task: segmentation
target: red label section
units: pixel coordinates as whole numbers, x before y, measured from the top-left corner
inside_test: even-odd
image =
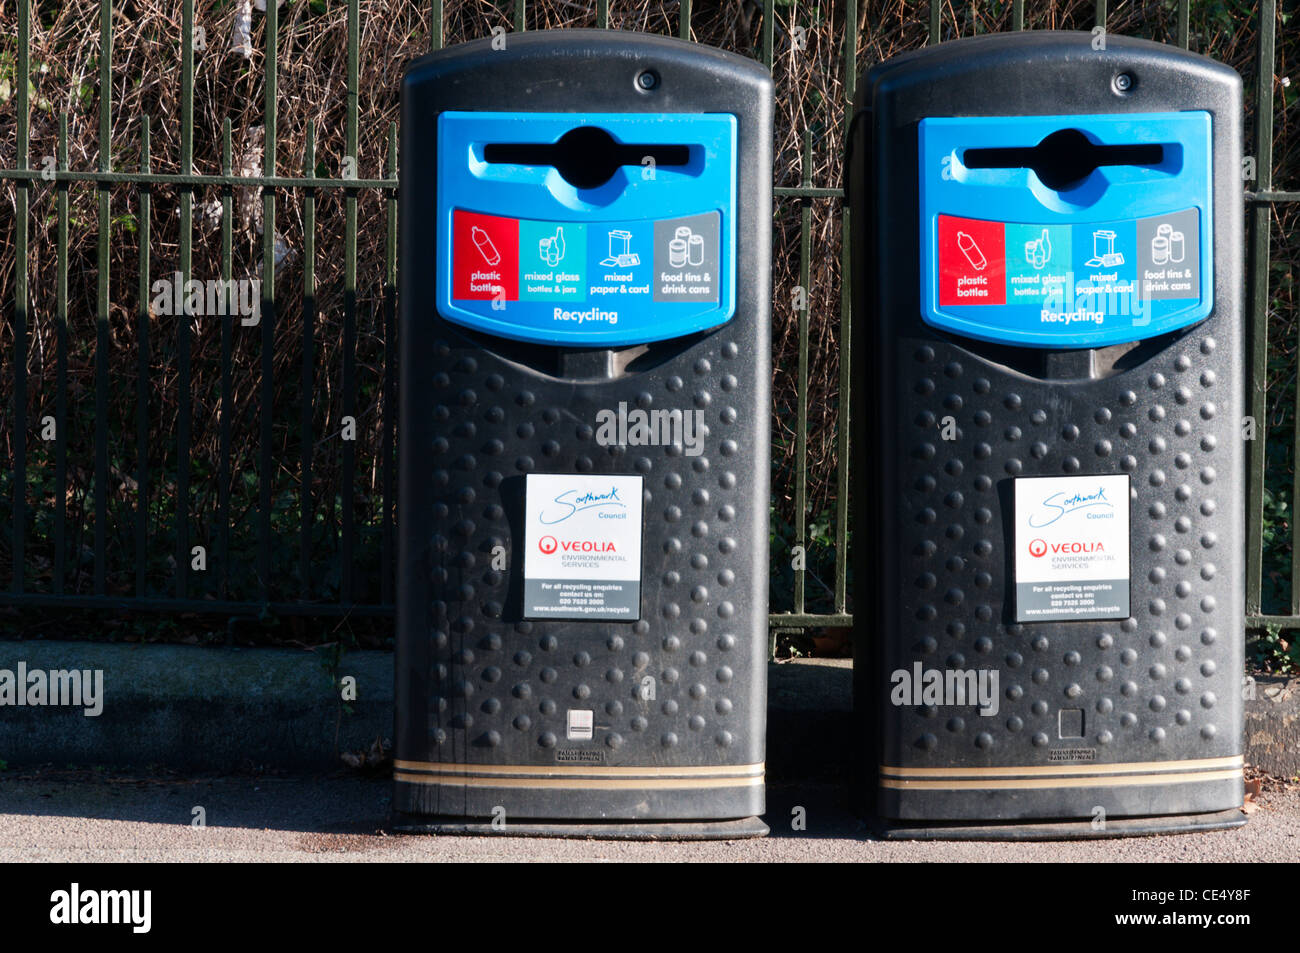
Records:
[[[517,300],[519,227],[517,219],[454,210],[453,215],[453,298],[461,300]]]
[[[940,215],[938,219],[937,248],[939,275],[939,306],[970,305],[1002,305],[1006,304],[1005,275],[1006,271],[1004,226],[1003,222],[993,222]]]

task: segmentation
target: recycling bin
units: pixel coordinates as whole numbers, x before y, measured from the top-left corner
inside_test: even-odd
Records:
[[[402,86],[400,293],[401,348],[395,810],[399,829],[627,836],[738,836],[763,834],[769,439],[772,84],[765,70],[748,60],[694,44],[611,31],[564,30],[467,43],[422,58],[409,67]]]
[[[1242,794],[1244,388],[1242,293],[1241,83],[1234,71],[1200,56],[1145,41],[1060,31],[958,40],[882,63],[859,86],[848,154],[855,342],[869,356],[854,383],[857,445],[871,448],[856,477],[855,690],[864,741],[864,800],[892,836],[1085,836],[1238,824]]]

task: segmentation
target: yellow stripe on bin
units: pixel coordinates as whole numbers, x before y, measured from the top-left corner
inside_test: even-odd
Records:
[[[1245,762],[1242,755],[1217,758],[1173,761],[1100,764],[1061,763],[1026,766],[997,766],[930,768],[916,768],[882,765],[879,772],[884,776],[901,780],[1014,778],[1050,775],[1064,778],[1103,775],[1173,773],[1234,768],[1240,770]]]
[[[1153,786],[1236,780],[1242,779],[1242,770],[1238,769],[1131,775],[1100,775],[1050,778],[980,778],[933,780],[882,778],[879,783],[882,789],[917,791],[956,791],[1058,789]]]
[[[396,770],[394,777],[399,782],[450,787],[495,788],[524,788],[548,790],[592,789],[597,790],[656,790],[753,787],[763,785],[762,775],[750,777],[685,777],[667,778],[638,777],[634,778],[616,777],[514,777],[437,774],[415,774]]]
[[[764,771],[764,762],[742,765],[690,766],[661,767],[657,766],[608,766],[597,764],[553,765],[501,765],[438,763],[395,760],[395,769],[400,772],[416,772],[433,776],[470,777],[518,776],[559,779],[583,777],[606,778],[684,779],[699,778],[762,778]]]

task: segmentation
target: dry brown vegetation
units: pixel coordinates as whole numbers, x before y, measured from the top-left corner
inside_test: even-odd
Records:
[[[31,28],[31,163],[55,154],[59,114],[68,115],[70,167],[91,170],[101,160],[98,130],[100,95],[111,96],[113,168],[138,170],[143,116],[151,120],[153,171],[178,172],[183,131],[179,50],[181,4],[151,0],[118,3],[113,14],[112,90],[98,89],[98,0],[34,3]],[[316,194],[316,293],[312,499],[318,510],[320,547],[336,554],[310,585],[318,596],[336,593],[338,513],[350,506],[361,528],[376,526],[381,510],[381,406],[384,346],[385,196],[376,190],[360,192],[355,403],[358,426],[356,493],[344,501],[338,423],[342,413],[344,213],[340,191],[325,188]],[[775,7],[773,70],[777,81],[776,184],[838,187],[846,100],[844,3],[814,0]],[[301,173],[309,123],[315,128],[317,174],[339,176],[345,159],[347,4],[338,0],[287,0],[279,9],[277,174]],[[109,591],[130,591],[135,566],[130,537],[135,459],[139,204],[135,186],[112,187],[109,295],[110,455],[113,464]],[[231,44],[242,0],[197,0],[195,21],[204,31],[205,49],[195,56],[193,123],[195,172],[221,171],[222,122],[231,120],[235,169],[259,173],[264,163],[265,17],[254,10],[248,57]],[[31,186],[30,260],[15,263],[14,181],[6,179],[0,210],[0,301],[4,316],[0,401],[12,408],[15,266],[25,266],[30,283],[26,405],[29,424],[52,412],[55,400],[55,188],[39,181]],[[68,262],[69,529],[76,555],[88,541],[87,493],[93,472],[93,407],[97,305],[97,203],[93,186],[73,184]],[[841,299],[839,202],[812,201],[808,468],[812,517],[834,505]],[[303,193],[280,190],[274,228],[286,254],[277,274],[274,362],[274,496],[284,503],[286,534],[297,524],[303,313]],[[387,177],[388,136],[397,116],[399,78],[407,64],[431,46],[430,6],[397,0],[361,0],[357,176]],[[777,206],[773,284],[775,504],[782,523],[792,520],[798,316],[789,302],[800,271],[800,204],[785,198]],[[193,476],[188,504],[193,541],[215,540],[221,356],[220,320],[199,318],[191,332]],[[150,320],[148,425],[152,479],[149,532],[170,541],[174,516],[179,376],[175,319],[156,315]],[[256,473],[262,333],[235,330],[231,410],[234,439],[233,552],[252,536],[257,495],[246,479]],[[926,43],[929,5],[901,0],[868,0],[857,5],[858,69]],[[1193,45],[1238,69],[1253,91],[1256,28],[1248,5],[1193,3]],[[1276,394],[1294,386],[1295,205],[1276,212],[1274,335],[1282,343],[1270,383]],[[764,12],[753,0],[699,0],[692,11],[692,39],[756,57],[760,55]],[[1279,23],[1275,186],[1298,188],[1300,165],[1294,89],[1279,82],[1296,64],[1298,31]],[[14,0],[0,0],[0,169],[16,165],[14,74],[16,19]],[[167,275],[177,267],[180,239],[177,188],[152,187],[152,275]],[[446,43],[489,35],[493,26],[513,27],[513,6],[477,0],[445,0]],[[254,189],[235,192],[234,273],[256,275],[262,255],[261,204]],[[194,189],[193,274],[220,277],[220,220],[208,213],[221,191],[207,187]],[[1171,41],[1177,8],[1166,1],[1111,4],[1110,31]],[[680,8],[670,0],[613,0],[609,20],[613,28],[677,34]],[[942,5],[943,38],[1009,28],[1009,2]],[[596,1],[540,0],[527,6],[528,29],[595,26]],[[1027,3],[1026,28],[1089,29],[1096,14],[1093,2]],[[28,438],[29,509],[48,507],[53,463],[34,438]],[[35,522],[28,545],[28,575],[46,588],[52,551],[45,523]],[[289,539],[273,590],[291,598],[303,588],[292,576],[297,538]],[[154,580],[168,591],[167,543],[160,543]],[[378,587],[361,578],[357,598],[378,600]],[[867,373],[871,355],[857,349],[856,373]],[[0,433],[6,456],[13,451],[11,427]],[[804,137],[811,138],[811,168],[803,167]],[[793,27],[803,27],[806,47],[791,43]],[[88,578],[80,571],[68,586],[85,589]]]

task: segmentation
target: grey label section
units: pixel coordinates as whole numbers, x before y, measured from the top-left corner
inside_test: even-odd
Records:
[[[1016,618],[1017,622],[1089,619],[1126,619],[1129,615],[1129,579],[1110,580],[1086,580],[1074,582],[1025,582],[1016,584]]]
[[[1200,298],[1200,282],[1199,215],[1196,208],[1137,220],[1137,264],[1142,298],[1152,300]]]
[[[656,221],[654,229],[654,287],[653,300],[657,302],[719,302],[720,217],[717,212],[700,215]]]
[[[640,581],[549,579],[526,579],[524,589],[524,617],[529,618],[548,618],[635,621],[640,617]]]

